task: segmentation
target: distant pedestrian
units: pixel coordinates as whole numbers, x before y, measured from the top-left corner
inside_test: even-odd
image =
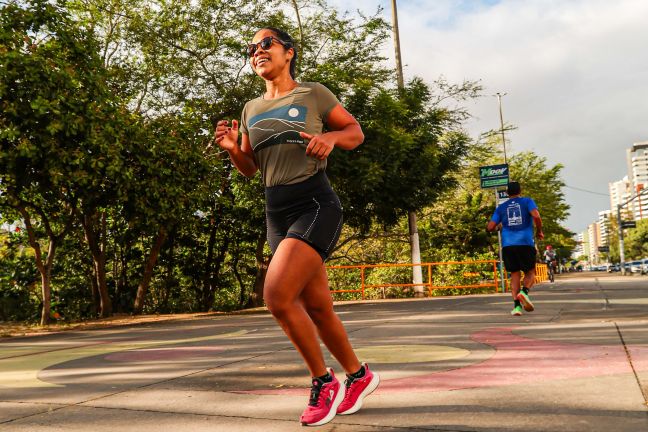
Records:
[[[534,311],[534,306],[529,295],[529,291],[535,282],[536,251],[533,226],[535,222],[536,236],[540,240],[544,239],[541,218],[536,203],[530,198],[521,196],[521,185],[517,182],[509,182],[507,189],[509,199],[497,207],[487,226],[488,231],[502,230],[503,259],[506,270],[511,273],[511,289],[514,301],[514,307],[510,315],[518,316],[522,315],[522,308],[528,312]],[[521,272],[524,272],[524,279],[521,287]]]
[[[255,35],[247,50],[252,69],[265,81],[266,92],[244,105],[240,127],[237,121],[222,120],[217,123],[215,141],[228,152],[233,163],[241,173],[250,177],[260,170],[265,187],[267,232],[268,242],[273,254],[264,283],[264,299],[268,308],[303,358],[312,376],[309,402],[300,419],[302,425],[313,426],[322,425],[332,420],[336,414],[344,415],[356,413],[361,407],[364,398],[376,389],[380,377],[357,358],[341,321],[334,311],[324,263],[335,246],[342,228],[342,207],[325,173],[328,157],[333,149],[352,150],[363,142],[364,136],[358,122],[339,102],[332,92],[323,85],[315,82],[296,82],[295,75],[297,49],[293,40],[286,32],[275,28],[262,28]],[[326,367],[318,336],[347,373],[344,384],[340,383],[331,369]]]

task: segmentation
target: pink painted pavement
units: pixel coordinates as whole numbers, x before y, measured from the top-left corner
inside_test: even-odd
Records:
[[[482,362],[461,368],[383,381],[378,389],[377,394],[409,392],[433,392],[485,387],[493,387],[565,379],[582,378],[633,373],[623,345],[594,345],[558,342],[522,337],[512,333],[513,327],[500,327],[481,330],[470,336],[474,341],[492,346],[496,351],[492,357]],[[648,346],[632,346],[628,348],[636,371],[648,371]],[[265,389],[235,392],[239,393],[287,395],[305,395],[308,391],[302,388],[294,389]]]

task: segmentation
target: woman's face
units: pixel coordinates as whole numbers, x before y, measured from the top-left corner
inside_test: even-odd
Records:
[[[263,29],[256,33],[251,43],[257,44],[255,53],[250,58],[250,63],[254,71],[262,78],[269,80],[279,76],[284,73],[290,75],[290,62],[294,53],[292,49],[286,50],[283,45],[279,42],[277,37],[271,30]],[[258,43],[263,39],[269,37],[274,38],[270,47],[265,50]]]

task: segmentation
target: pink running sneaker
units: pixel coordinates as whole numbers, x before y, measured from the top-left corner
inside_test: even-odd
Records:
[[[366,363],[362,363],[362,365],[365,369],[365,373],[364,377],[357,379],[348,378],[345,382],[345,394],[343,402],[339,406],[336,413],[342,415],[347,415],[355,413],[362,407],[363,399],[374,391],[378,386],[380,382],[379,375],[371,371]]]
[[[300,419],[301,424],[305,426],[317,426],[325,424],[331,421],[335,416],[338,408],[344,397],[341,384],[334,374],[332,368],[327,368],[328,372],[333,378],[332,382],[326,383],[316,378],[313,379],[309,402]]]

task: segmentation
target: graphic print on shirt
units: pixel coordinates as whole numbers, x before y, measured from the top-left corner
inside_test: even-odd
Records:
[[[256,152],[268,147],[281,144],[293,144],[304,145],[304,139],[298,134],[305,130],[307,107],[300,105],[287,105],[256,115],[250,119],[248,127],[252,142],[258,143],[252,148]]]
[[[508,226],[518,226],[523,224],[522,213],[521,206],[517,203],[513,203],[507,207],[507,212]]]

